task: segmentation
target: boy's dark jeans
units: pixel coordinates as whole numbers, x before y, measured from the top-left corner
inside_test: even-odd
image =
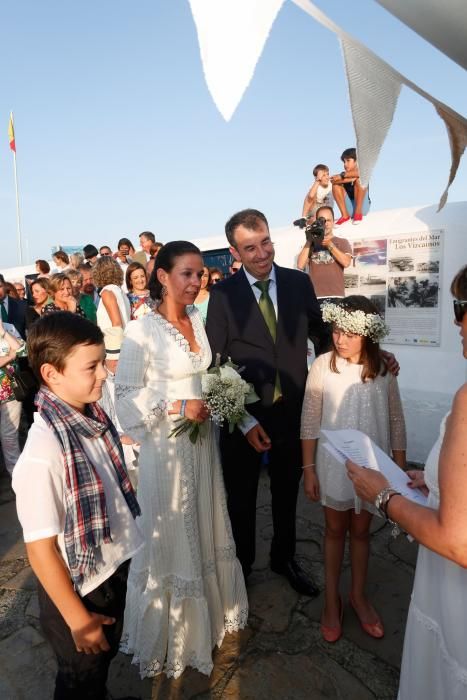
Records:
[[[110,651],[87,655],[83,652],[77,652],[70,630],[60,613],[39,582],[38,589],[41,625],[47,639],[53,648],[57,658],[58,666],[54,700],[104,700],[106,696],[106,683],[110,663],[118,651],[123,625],[123,617],[125,605],[129,560],[119,567],[113,575],[90,593],[82,598],[83,603],[89,611],[113,617],[117,621],[112,625],[104,625],[103,629],[110,647]]]

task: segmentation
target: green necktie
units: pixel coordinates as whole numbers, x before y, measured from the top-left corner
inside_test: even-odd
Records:
[[[1,314],[2,322],[8,322],[8,315],[7,311],[5,307],[4,301],[2,301],[0,302],[1,308]]]
[[[259,307],[263,316],[270,333],[274,341],[276,341],[276,336],[277,324],[276,315],[273,303],[269,293],[270,279],[256,282],[253,284],[262,292],[259,301]],[[278,371],[276,371],[273,402],[276,402],[282,395],[280,379]]]

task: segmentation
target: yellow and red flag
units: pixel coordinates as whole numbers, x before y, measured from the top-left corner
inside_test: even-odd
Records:
[[[8,128],[8,132],[10,149],[16,153],[15,137],[13,120],[13,116],[11,113],[10,116]]]

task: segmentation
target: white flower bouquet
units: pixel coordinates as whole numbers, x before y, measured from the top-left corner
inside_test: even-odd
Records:
[[[220,366],[220,356],[216,355],[216,365],[203,374],[201,378],[202,388],[202,398],[210,412],[210,419],[219,426],[227,422],[231,433],[237,424],[243,419],[246,414],[245,405],[260,400],[255,391],[253,385],[243,380],[240,374],[241,370],[229,360],[224,364]],[[181,418],[176,421],[177,424],[168,437],[177,436],[188,431],[189,439],[193,444],[207,433],[208,427],[207,421],[201,423],[185,418]]]

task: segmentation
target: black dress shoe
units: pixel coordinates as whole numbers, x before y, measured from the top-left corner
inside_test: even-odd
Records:
[[[292,588],[302,595],[305,595],[311,597],[316,597],[320,592],[311,579],[307,575],[295,560],[291,560],[291,561],[278,565],[271,563],[271,570],[276,573],[285,576]]]

